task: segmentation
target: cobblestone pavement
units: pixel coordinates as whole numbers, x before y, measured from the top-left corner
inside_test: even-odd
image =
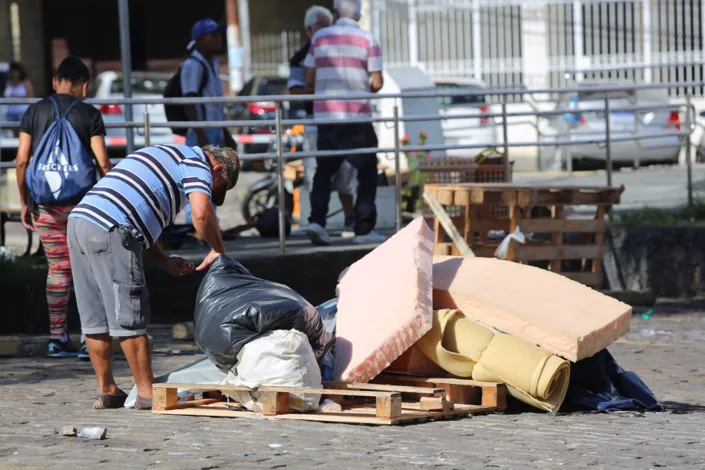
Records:
[[[663,413],[572,414],[555,416],[539,413],[480,416],[467,419],[404,426],[382,427],[267,420],[161,416],[127,409],[104,411],[91,410],[94,382],[89,364],[71,360],[53,360],[30,358],[0,359],[0,468],[162,468],[177,469],[248,468],[591,468],[702,468],[705,464],[705,364],[705,307],[661,304],[649,321],[635,315],[631,334],[610,349],[624,368],[636,371],[657,394],[668,410]],[[191,343],[168,343],[165,329],[155,329],[155,373],[161,374],[201,357]],[[108,428],[108,440],[86,441],[61,436],[57,431],[66,426],[100,425]],[[125,360],[116,361],[116,372],[121,386],[128,390],[131,384]]]

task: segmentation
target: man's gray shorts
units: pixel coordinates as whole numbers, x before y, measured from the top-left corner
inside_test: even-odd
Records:
[[[70,218],[68,224],[68,244],[75,291],[83,333],[87,335],[108,333],[114,337],[127,337],[145,335],[150,316],[148,294],[142,262],[143,247],[132,237],[128,237],[128,248],[123,246],[121,229],[116,228],[108,232],[88,220],[77,218]]]
[[[333,188],[340,193],[350,195],[354,195],[357,185],[357,176],[356,169],[345,159],[334,177]],[[315,157],[308,157],[303,159],[304,173],[304,186],[310,195],[313,185],[313,179],[317,165],[317,161]],[[317,132],[316,128],[307,126],[303,135],[303,151],[317,151]]]

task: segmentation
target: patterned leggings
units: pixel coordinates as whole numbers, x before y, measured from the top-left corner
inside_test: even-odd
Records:
[[[50,323],[50,334],[52,338],[61,338],[67,334],[67,310],[70,294],[72,276],[67,241],[67,231],[68,215],[73,207],[57,207],[39,206],[34,221],[34,226],[45,251],[49,267],[46,288],[46,292]]]

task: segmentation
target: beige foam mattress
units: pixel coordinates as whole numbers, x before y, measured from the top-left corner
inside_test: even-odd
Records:
[[[435,256],[433,267],[433,309],[459,309],[470,319],[508,334],[516,336],[549,352],[574,362],[593,355],[611,344],[628,332],[630,327],[631,307],[601,293],[558,274],[545,270],[508,261],[489,258],[470,258]]]

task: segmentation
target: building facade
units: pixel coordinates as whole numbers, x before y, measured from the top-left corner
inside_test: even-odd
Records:
[[[689,82],[703,80],[704,0],[364,0],[362,26],[374,31],[382,43],[386,67],[417,64],[433,76],[475,77],[494,87],[541,89],[565,86],[576,78],[649,82]],[[0,63],[16,59],[24,63],[40,92],[45,92],[57,59],[68,53],[79,55],[92,65],[94,71],[120,68],[119,29],[116,0],[0,0],[0,31],[7,32],[0,39]],[[196,8],[187,0],[130,0],[130,15],[133,64],[135,69],[174,69],[184,56],[191,24],[197,19],[208,16],[225,23],[225,0],[202,0]],[[306,9],[315,3],[332,8],[333,0],[238,0],[247,3],[249,32],[245,74],[285,74],[288,59],[304,40],[303,17]],[[702,89],[688,90],[702,95]]]

